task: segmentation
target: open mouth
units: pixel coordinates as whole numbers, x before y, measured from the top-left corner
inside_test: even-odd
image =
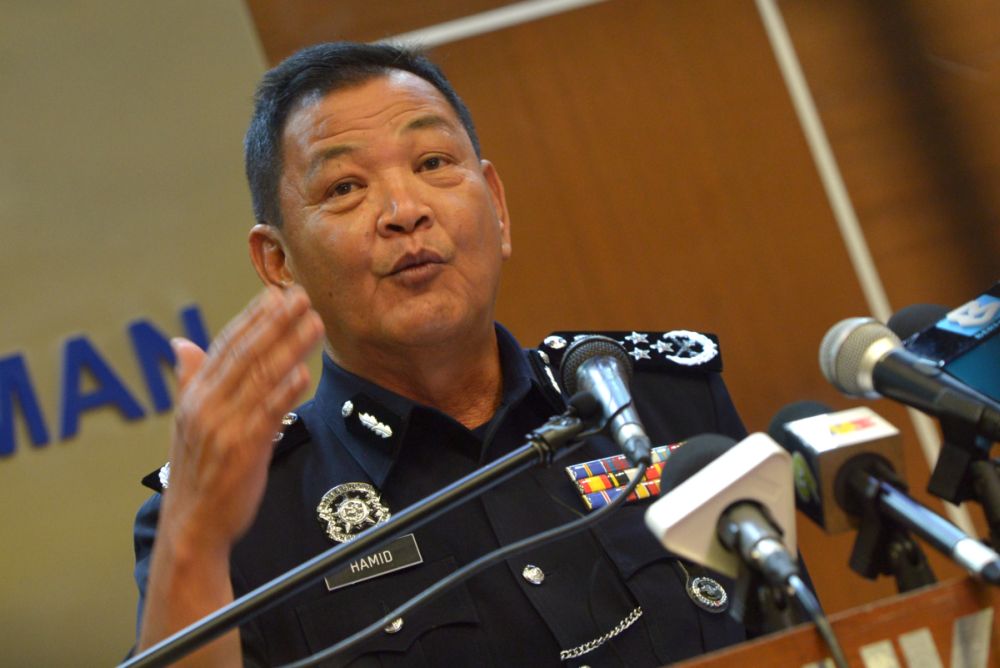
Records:
[[[435,252],[428,250],[422,250],[416,253],[409,253],[401,257],[393,266],[389,275],[405,275],[416,274],[435,269],[436,265],[440,265],[444,262],[440,255]]]

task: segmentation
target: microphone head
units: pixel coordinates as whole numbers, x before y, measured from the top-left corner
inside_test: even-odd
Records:
[[[832,327],[824,337],[820,346],[819,357],[820,368],[825,378],[844,394],[854,397],[876,398],[880,396],[874,389],[872,375],[875,364],[890,351],[901,346],[899,338],[883,324],[870,317],[856,317],[843,320]]]
[[[943,306],[932,304],[914,304],[898,310],[886,323],[888,328],[902,340],[906,340],[915,334],[934,325],[948,314],[949,309]]]
[[[785,428],[786,424],[800,420],[828,413],[832,413],[833,409],[824,403],[810,400],[802,400],[785,406],[779,410],[769,424],[767,432],[770,437],[787,449],[789,434]]]
[[[613,339],[604,336],[592,335],[575,340],[565,351],[560,366],[560,376],[563,388],[572,396],[579,391],[579,380],[577,372],[582,365],[589,360],[598,357],[609,357],[617,361],[624,373],[628,382],[632,378],[632,363],[631,359],[623,346]]]
[[[791,456],[765,434],[755,432],[736,445],[726,437],[709,435],[704,440],[700,437],[691,438],[668,459],[661,474],[665,477],[674,475],[672,490],[661,477],[661,497],[646,510],[645,519],[647,527],[666,549],[677,555],[731,577],[737,577],[741,557],[724,547],[718,538],[717,526],[720,516],[736,502],[753,502],[768,509],[775,522],[784,534],[783,543],[794,554],[796,543],[795,511]],[[670,474],[678,461],[685,470]],[[700,468],[691,472],[700,463]]]
[[[725,436],[716,434],[703,434],[684,441],[684,446],[671,453],[669,465],[665,466],[661,474],[660,483],[661,495],[668,493],[737,444],[735,440]]]
[[[803,401],[788,405],[779,411],[769,426],[769,435],[792,455],[796,504],[800,511],[829,533],[848,530],[857,524],[856,519],[846,512],[838,496],[838,483],[842,471],[874,456],[887,463],[896,470],[902,470],[902,447],[898,430],[869,408],[859,407],[835,412],[819,402]]]

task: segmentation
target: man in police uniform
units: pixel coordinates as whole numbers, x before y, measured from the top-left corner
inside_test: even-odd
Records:
[[[136,526],[137,579],[141,594],[140,650],[239,596],[523,443],[523,435],[566,407],[551,372],[572,334],[553,335],[538,350],[526,351],[493,318],[501,266],[511,253],[510,220],[501,180],[494,166],[482,158],[470,114],[436,67],[424,58],[393,47],[339,43],[310,47],[265,75],[246,142],[247,168],[258,223],[249,234],[250,256],[267,289],[220,333],[206,354],[188,341],[176,340],[179,393],[170,463],[153,478],[158,493],[141,509]],[[658,665],[739,641],[745,632],[725,614],[725,594],[697,568],[670,558],[643,528],[641,503],[624,507],[600,526],[495,565],[351,650],[336,661],[353,665]],[[367,625],[444,576],[488,551],[587,513],[578,488],[559,467],[522,475],[351,565],[187,658],[208,665],[276,665],[316,652]],[[703,432],[744,434],[718,373],[722,369],[715,340],[683,331],[615,333],[638,362],[632,389],[653,441],[667,444]],[[320,340],[326,341],[323,374],[315,399],[288,413],[309,381],[302,360]],[[579,461],[616,454],[607,438],[593,438],[579,451]]]

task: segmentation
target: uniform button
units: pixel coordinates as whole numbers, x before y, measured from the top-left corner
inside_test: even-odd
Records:
[[[526,564],[522,571],[522,577],[529,583],[535,585],[541,585],[545,578],[545,574],[541,568],[531,564]]]
[[[384,629],[385,633],[390,634],[394,634],[399,632],[403,628],[404,622],[403,617],[398,617],[385,626]]]

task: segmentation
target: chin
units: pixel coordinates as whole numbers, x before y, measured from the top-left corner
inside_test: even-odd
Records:
[[[457,340],[476,338],[478,330],[485,327],[492,331],[493,324],[492,318],[486,315],[476,315],[467,311],[463,312],[452,309],[439,309],[429,312],[425,311],[409,314],[404,318],[394,318],[386,329],[388,336],[404,346],[416,347],[440,345]]]

